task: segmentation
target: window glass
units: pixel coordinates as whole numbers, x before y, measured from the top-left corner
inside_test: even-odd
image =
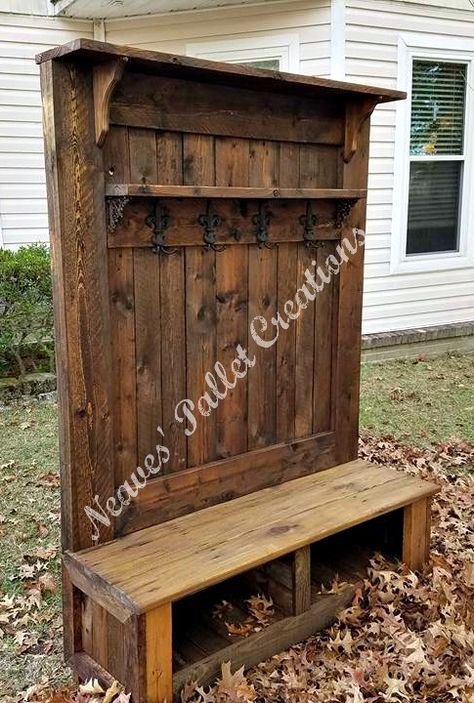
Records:
[[[413,67],[410,147],[410,181],[408,215],[407,246],[406,255],[450,251],[458,250],[460,215],[460,204],[464,156],[464,135],[467,70],[466,64],[436,61],[414,60]]]

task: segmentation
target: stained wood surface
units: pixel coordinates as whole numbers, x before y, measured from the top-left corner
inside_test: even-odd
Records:
[[[242,666],[249,667],[255,665],[288,648],[296,642],[303,640],[332,623],[339,612],[350,605],[355,592],[355,586],[349,585],[340,594],[320,596],[306,612],[295,617],[288,617],[273,623],[247,638],[227,645],[217,652],[201,658],[201,660],[187,666],[176,672],[173,678],[173,688],[176,693],[188,682],[195,681],[202,685],[209,683],[214,677],[220,673],[222,662],[231,661],[233,672]]]
[[[370,95],[376,96],[379,102],[398,100],[406,98],[406,93],[390,89],[366,86],[317,77],[270,71],[249,66],[228,64],[123,46],[81,38],[38,54],[36,58],[38,64],[57,58],[68,56],[73,60],[85,60],[102,62],[109,57],[129,57],[128,66],[164,75],[177,76],[194,79],[205,77],[208,81],[217,83],[225,81],[232,85],[244,84],[258,88],[265,87],[271,90],[301,94],[318,94],[339,99],[345,94],[363,97]]]
[[[429,557],[429,553],[431,529],[431,500],[428,498],[424,498],[413,503],[405,508],[404,513],[403,544],[403,554],[402,558],[409,568],[413,570],[421,570],[427,562]]]
[[[168,224],[165,231],[166,244],[171,247],[204,246],[204,231],[198,217],[206,213],[208,202],[212,203],[212,213],[217,215],[220,219],[219,225],[215,227],[215,242],[220,245],[232,246],[253,244],[257,242],[253,218],[258,214],[261,204],[270,215],[268,230],[268,242],[273,243],[295,242],[304,243],[304,228],[300,220],[306,213],[306,203],[299,200],[246,201],[231,199],[206,200],[194,198],[186,200],[165,198],[160,201],[160,206],[168,217]],[[154,204],[146,199],[136,198],[125,205],[122,220],[112,230],[109,226],[108,241],[109,247],[153,247],[153,232],[147,221],[153,210]],[[313,236],[315,240],[339,240],[342,236],[351,236],[351,230],[346,227],[338,229],[335,224],[337,213],[337,199],[321,199],[312,208],[318,219]],[[307,261],[311,261],[312,253],[308,252]]]
[[[136,612],[147,612],[164,603],[178,599],[270,560],[378,516],[432,495],[437,491],[435,485],[386,468],[375,469],[373,465],[357,460],[328,470],[322,473],[287,482],[220,505],[155,526],[101,546],[68,557],[68,568],[74,582],[76,567],[89,575],[92,584],[97,577],[124,593],[133,604]]]
[[[198,510],[286,481],[323,470],[335,465],[336,447],[336,435],[332,432],[325,432],[296,441],[274,444],[180,471],[170,472],[159,478],[151,479],[117,521],[117,534],[124,534]],[[240,441],[244,442],[247,438],[246,415],[239,415]]]
[[[144,183],[125,183],[113,185],[109,184],[106,189],[106,196],[156,197],[203,198],[276,199],[358,199],[367,197],[367,190],[361,189],[314,188],[264,187],[247,187],[230,185],[206,186],[171,186],[148,184],[146,177]],[[234,147],[224,160],[224,164],[216,163],[229,170],[226,180],[233,180],[230,169],[235,167],[233,161],[238,151],[240,145],[245,145],[244,141],[238,140],[229,140]],[[219,144],[221,149],[227,140],[220,140]],[[290,145],[284,145],[287,149]]]

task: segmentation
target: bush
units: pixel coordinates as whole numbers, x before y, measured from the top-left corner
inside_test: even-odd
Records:
[[[0,370],[9,374],[22,376],[29,371],[36,370],[54,369],[53,315],[52,308],[52,288],[49,250],[47,246],[36,244],[23,247],[16,251],[0,249]]]

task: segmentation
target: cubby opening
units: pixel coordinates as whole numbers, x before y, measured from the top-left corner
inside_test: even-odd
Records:
[[[173,606],[173,665],[175,690],[190,680],[205,684],[219,673],[222,661],[231,661],[234,668],[243,665],[250,666],[290,646],[295,640],[302,639],[330,624],[339,611],[351,603],[358,583],[366,577],[371,558],[378,552],[393,558],[401,558],[403,511],[398,510],[317,542],[310,546],[310,557],[311,591],[309,608],[301,614],[294,614],[295,582],[294,562],[296,553],[290,554],[176,602]]]

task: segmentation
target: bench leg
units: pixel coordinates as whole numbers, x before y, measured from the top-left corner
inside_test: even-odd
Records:
[[[298,550],[294,553],[293,570],[293,615],[297,616],[307,611],[311,606],[311,551],[309,545]]]
[[[403,547],[403,561],[412,570],[421,570],[428,560],[429,556],[429,552],[431,529],[431,498],[423,498],[404,508]]]
[[[146,660],[145,693],[146,703],[172,703],[173,697],[172,664],[172,614],[171,603],[167,603],[151,611],[144,616],[145,632],[145,656]]]

